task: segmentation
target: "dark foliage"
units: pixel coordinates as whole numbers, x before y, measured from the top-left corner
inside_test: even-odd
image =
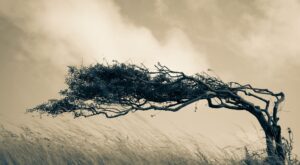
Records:
[[[212,91],[230,88],[229,86],[218,79],[210,76],[204,73],[192,76],[188,76],[181,72],[172,71],[166,67],[159,64],[156,67],[158,71],[152,72],[144,67],[116,62],[111,65],[96,64],[88,67],[78,67],[70,66],[66,82],[69,88],[60,92],[64,98],[57,100],[53,99],[28,111],[35,111],[46,112],[55,115],[65,112],[73,112],[78,116],[88,116],[100,113],[104,114],[108,117],[120,116],[118,114],[124,114],[130,111],[139,110],[149,110],[151,109],[175,111],[195,101],[208,98]],[[78,114],[76,110],[81,110]]]
[[[174,71],[158,63],[155,71],[151,71],[143,65],[139,66],[132,64],[128,64],[116,62],[112,64],[98,64],[85,67],[84,66],[78,67],[70,66],[66,80],[68,88],[60,92],[64,98],[57,100],[51,100],[34,108],[27,110],[31,112],[36,111],[45,112],[55,116],[64,112],[73,112],[76,117],[83,116],[87,117],[95,115],[102,114],[109,118],[113,118],[125,115],[130,112],[149,110],[177,111],[190,104],[200,100],[207,100],[209,107],[214,108],[225,108],[235,110],[246,110],[256,117],[263,129],[266,136],[267,152],[270,157],[276,156],[284,160],[286,155],[282,142],[281,133],[281,129],[278,123],[279,118],[277,115],[280,103],[284,101],[284,94],[281,92],[277,93],[273,92],[268,89],[255,88],[248,84],[242,85],[236,82],[232,82],[226,83],[217,78],[204,73],[192,75],[187,75],[182,72]]]

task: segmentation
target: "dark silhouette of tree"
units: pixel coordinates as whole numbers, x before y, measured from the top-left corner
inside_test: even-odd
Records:
[[[112,64],[100,64],[92,65],[87,67],[83,66],[79,67],[71,66],[70,65],[66,79],[67,88],[59,93],[64,97],[58,100],[51,100],[36,107],[28,110],[29,112],[38,111],[42,113],[48,113],[55,116],[65,112],[73,112],[75,117],[85,116],[86,117],[102,114],[109,118],[114,118],[122,116],[135,111],[158,110],[175,112],[190,104],[194,103],[200,100],[206,100],[210,108],[225,108],[240,111],[247,111],[257,119],[264,132],[266,139],[267,153],[270,158],[275,157],[284,160],[285,154],[281,134],[281,128],[278,124],[279,119],[278,115],[279,105],[286,99],[283,92],[275,93],[268,89],[256,88],[248,84],[243,85],[236,82],[225,83],[218,78],[209,75],[205,73],[197,74],[190,76],[182,72],[174,71],[158,63],[156,66],[156,71],[151,71],[143,65],[139,66],[132,64],[127,64],[115,62]]]

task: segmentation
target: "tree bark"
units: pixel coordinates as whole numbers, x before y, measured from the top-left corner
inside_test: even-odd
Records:
[[[276,125],[274,126],[269,126],[270,129],[266,132],[265,133],[266,137],[266,141],[267,149],[268,156],[270,163],[278,165],[283,165],[285,161],[285,151],[283,147],[282,139],[281,134],[281,130],[280,126]]]
[[[277,155],[280,159],[285,160],[285,152],[284,147],[282,142],[281,131],[281,127],[277,125],[272,127],[275,127],[272,129],[276,130],[274,131],[275,135],[274,138],[276,146],[276,151]]]
[[[285,161],[285,151],[283,147],[281,133],[281,127],[277,125],[271,125],[270,122],[269,124],[261,111],[252,110],[248,111],[253,114],[257,119],[262,127],[266,137],[266,149],[268,157],[268,161],[271,161],[272,165],[273,164],[283,165]]]
[[[269,158],[274,158],[275,156],[275,151],[274,153],[275,149],[272,136],[268,135],[265,131],[265,137],[266,135],[265,139],[266,137],[266,145],[267,149],[266,147],[267,153]]]

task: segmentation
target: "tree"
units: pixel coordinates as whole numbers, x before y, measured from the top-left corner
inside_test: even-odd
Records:
[[[232,110],[243,111],[247,111],[257,119],[265,134],[267,153],[269,158],[278,158],[283,162],[285,158],[285,151],[283,145],[281,134],[281,128],[278,124],[279,116],[278,118],[279,105],[285,100],[285,95],[281,92],[277,93],[273,92],[268,89],[256,88],[248,84],[243,85],[236,82],[225,83],[220,79],[205,73],[197,74],[190,76],[182,72],[173,71],[167,67],[160,64],[155,65],[157,71],[151,71],[144,66],[114,62],[113,64],[98,64],[85,67],[86,66],[76,67],[70,65],[66,79],[67,89],[60,91],[62,98],[58,100],[54,99],[28,110],[29,112],[38,111],[42,113],[48,113],[54,116],[67,112],[73,112],[75,117],[85,116],[86,117],[102,114],[109,118],[114,118],[126,115],[130,112],[139,111],[156,110],[176,112],[188,105],[201,100],[206,100],[210,108],[226,108]]]

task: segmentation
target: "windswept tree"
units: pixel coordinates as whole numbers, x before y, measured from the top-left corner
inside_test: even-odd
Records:
[[[155,71],[151,71],[143,65],[126,64],[116,62],[112,64],[98,64],[85,67],[85,66],[76,67],[70,65],[66,79],[67,89],[61,91],[62,99],[58,100],[54,99],[28,110],[30,112],[38,111],[42,113],[47,113],[55,116],[67,112],[73,112],[75,117],[83,116],[88,117],[101,114],[108,118],[114,118],[126,115],[130,112],[139,111],[155,110],[176,112],[186,106],[201,100],[207,100],[209,108],[222,108],[240,111],[247,111],[257,119],[265,134],[267,153],[269,158],[278,158],[284,162],[285,156],[285,151],[282,140],[281,133],[281,128],[278,124],[279,119],[278,114],[280,104],[284,101],[285,95],[281,92],[277,93],[266,89],[254,87],[248,84],[244,85],[236,82],[230,82],[226,83],[216,77],[203,73],[190,76],[182,72],[174,71],[158,63]]]

